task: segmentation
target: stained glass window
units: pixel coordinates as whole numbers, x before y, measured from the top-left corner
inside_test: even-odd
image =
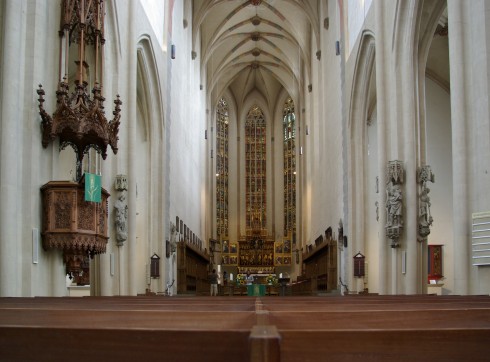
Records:
[[[228,235],[229,220],[228,205],[228,166],[229,162],[228,157],[228,144],[229,122],[229,111],[227,103],[222,97],[218,103],[217,109],[216,136],[216,210],[217,214],[216,216],[217,234],[218,238]]]
[[[291,98],[288,98],[284,104],[283,115],[283,142],[284,146],[283,150],[284,154],[284,236],[291,234],[294,241],[296,230],[296,169],[295,146],[295,137],[296,133],[295,128],[295,113],[294,104]]]
[[[256,230],[265,229],[266,225],[266,125],[263,112],[258,106],[253,106],[248,113],[245,126],[245,146],[246,188],[246,226],[247,230]]]

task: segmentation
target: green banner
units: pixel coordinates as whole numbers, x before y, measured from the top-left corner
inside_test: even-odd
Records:
[[[85,201],[96,202],[100,203],[101,201],[101,176],[99,175],[89,173],[85,173]]]

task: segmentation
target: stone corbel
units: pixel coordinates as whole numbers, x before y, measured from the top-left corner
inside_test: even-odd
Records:
[[[120,174],[116,176],[115,183],[115,189],[118,191],[123,191],[128,190],[128,185],[127,176],[125,175]]]

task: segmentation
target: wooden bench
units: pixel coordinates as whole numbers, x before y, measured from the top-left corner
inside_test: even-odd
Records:
[[[457,360],[486,361],[490,353],[490,296],[389,296],[365,295],[361,296],[309,297],[246,297],[240,298],[218,297],[164,297],[160,296],[59,298],[0,298],[0,360],[18,361],[95,360],[136,360],[203,361],[342,361],[351,360],[374,361],[414,361]]]
[[[490,348],[488,343],[490,336],[490,297],[479,298],[469,297],[441,298],[424,296],[414,297],[397,297],[353,298],[309,298],[305,300],[272,300],[266,305],[269,312],[269,322],[276,326],[281,336],[281,361],[295,361],[316,360],[322,356],[330,361],[363,360],[361,361],[468,360],[475,361],[488,359]]]

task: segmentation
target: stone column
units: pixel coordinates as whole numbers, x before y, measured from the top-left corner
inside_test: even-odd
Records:
[[[2,82],[0,112],[1,131],[0,142],[0,198],[1,202],[0,215],[0,296],[7,296],[12,297],[21,296],[22,282],[21,258],[22,246],[20,223],[22,219],[18,212],[21,208],[19,202],[21,198],[21,171],[22,164],[17,158],[17,150],[21,148],[23,119],[20,111],[23,107],[20,103],[23,98],[23,89],[22,72],[20,59],[22,59],[25,34],[24,30],[26,19],[25,3],[14,0],[6,0],[3,5],[4,9],[2,21],[3,25],[2,72],[1,76]]]
[[[138,156],[135,151],[136,147],[137,97],[136,93],[137,85],[137,50],[135,26],[136,17],[128,16],[128,34],[127,32],[128,45],[126,56],[129,58],[127,71],[128,73],[128,105],[127,109],[128,131],[128,225],[127,256],[128,266],[126,271],[128,276],[127,295],[137,295],[136,276],[136,270],[137,266],[136,255],[137,252],[136,243],[136,164],[138,161]],[[136,1],[130,1],[128,4],[128,14],[136,14]]]
[[[405,30],[406,35],[401,39],[404,39],[402,46],[403,53],[398,55],[400,60],[399,69],[401,73],[400,82],[396,87],[402,91],[397,95],[398,103],[401,107],[397,109],[396,114],[401,116],[402,120],[403,138],[403,158],[406,175],[405,184],[404,206],[405,208],[405,235],[404,246],[407,252],[406,259],[406,270],[404,288],[404,294],[417,294],[417,288],[417,191],[418,187],[416,182],[417,158],[417,136],[416,124],[418,123],[417,104],[415,97],[416,91],[416,79],[418,75],[415,71],[415,66],[414,62],[409,55],[415,50],[409,45],[413,40]],[[400,275],[400,269],[397,269],[397,275]],[[397,294],[398,290],[393,290],[393,294]]]
[[[376,35],[375,39],[376,53],[376,74],[378,129],[378,174],[380,178],[379,187],[380,200],[379,201],[380,205],[384,205],[386,194],[386,184],[383,178],[386,171],[387,158],[386,135],[386,121],[389,115],[387,87],[388,79],[386,68],[388,62],[387,58],[388,46],[388,39],[385,35],[384,23],[385,19],[385,4],[381,1],[374,1],[375,11],[375,29]],[[387,294],[387,259],[388,255],[387,251],[389,247],[386,235],[385,227],[386,221],[386,212],[380,212],[379,216],[378,233],[380,241],[380,246],[378,255],[379,275],[379,294]]]
[[[209,109],[215,109],[208,99],[208,107],[206,110],[206,123],[208,127],[207,136],[206,159],[207,163],[206,171],[207,179],[210,181],[206,183],[209,185],[207,197],[208,199],[206,210],[207,217],[206,218],[206,235],[209,235],[214,238],[219,236],[212,230],[217,230],[214,226],[217,220],[216,211],[216,196],[217,178],[216,174],[217,168],[217,149],[216,145],[217,133],[217,124],[215,116],[211,113]],[[211,159],[211,152],[213,157]]]
[[[469,258],[469,234],[468,230],[470,223],[469,209],[468,174],[467,127],[468,110],[466,110],[468,87],[468,78],[466,72],[471,66],[471,58],[467,62],[464,42],[472,42],[468,29],[470,27],[465,16],[468,2],[460,0],[448,0],[447,5],[448,9],[449,45],[450,78],[451,86],[451,115],[452,137],[453,172],[453,224],[454,246],[454,273],[455,277],[454,294],[468,294]],[[468,30],[468,37],[464,36]]]

